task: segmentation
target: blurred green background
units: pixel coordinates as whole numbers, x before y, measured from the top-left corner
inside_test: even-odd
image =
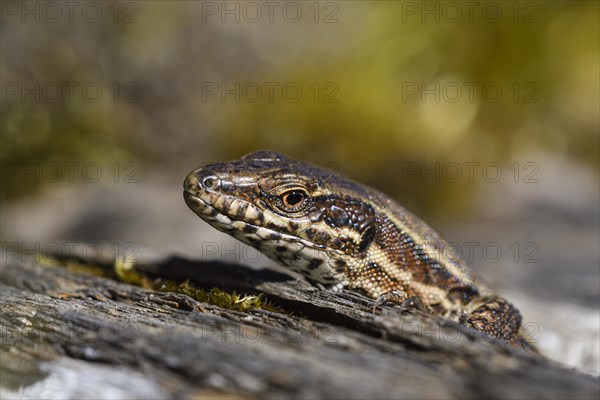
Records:
[[[407,163],[432,163],[497,162],[506,168],[522,155],[540,151],[557,158],[570,157],[598,171],[599,108],[598,2],[476,2],[467,8],[463,3],[425,2],[343,2],[295,3],[294,8],[280,2],[270,10],[264,3],[222,2],[180,2],[172,4],[158,1],[100,5],[101,19],[94,8],[75,7],[70,15],[66,7],[55,9],[32,5],[3,6],[2,45],[2,162],[29,164],[71,161],[109,163],[133,161],[142,163],[144,169],[161,169],[231,159],[258,148],[276,149],[297,158],[333,167],[388,193],[424,214],[466,210],[477,182],[425,179],[418,173],[406,174]],[[23,183],[23,179],[4,171],[1,198],[12,199],[34,193],[45,181]]]

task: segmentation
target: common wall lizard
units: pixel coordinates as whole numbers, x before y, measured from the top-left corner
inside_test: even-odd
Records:
[[[419,306],[479,331],[491,338],[502,340],[531,352],[537,352],[528,343],[521,331],[521,315],[515,307],[494,292],[471,271],[453,247],[426,223],[380,192],[325,169],[291,159],[281,154],[268,151],[257,151],[231,162],[210,164],[192,171],[184,181],[184,197],[187,204],[196,214],[214,227],[256,248],[282,265],[305,276],[308,280],[334,290],[346,288],[359,291],[377,300],[376,304],[391,301]]]

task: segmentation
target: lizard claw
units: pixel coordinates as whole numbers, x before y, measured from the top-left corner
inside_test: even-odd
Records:
[[[403,304],[407,300],[408,294],[401,290],[394,290],[381,294],[375,302],[373,308],[373,312],[375,315],[377,308],[383,305],[388,302],[392,302],[399,303]]]

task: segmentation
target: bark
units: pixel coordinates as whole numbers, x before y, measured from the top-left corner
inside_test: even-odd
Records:
[[[433,317],[388,306],[373,314],[373,300],[352,292],[332,293],[272,271],[257,271],[233,264],[195,262],[174,258],[151,266],[153,275],[175,279],[188,279],[205,288],[217,287],[244,293],[264,293],[282,312],[255,309],[249,312],[235,311],[196,301],[185,295],[147,290],[107,278],[73,272],[61,267],[42,265],[32,260],[8,259],[0,270],[1,296],[1,398],[27,397],[116,398],[195,398],[199,397],[286,398],[515,398],[598,399],[600,395],[598,379],[521,352],[503,344],[491,341],[461,326]]]

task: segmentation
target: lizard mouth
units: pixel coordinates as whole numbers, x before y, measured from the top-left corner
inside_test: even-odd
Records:
[[[241,220],[233,218],[221,212],[217,209],[195,194],[186,190],[184,193],[184,199],[189,208],[204,220],[221,229],[229,233],[237,231],[248,236],[255,236],[261,240],[266,241],[274,241],[289,244],[296,243],[300,244],[304,247],[308,247],[317,250],[326,250],[326,246],[314,243],[294,235],[279,232],[269,228],[257,225]],[[250,241],[252,245],[255,243]]]
[[[207,203],[200,198],[197,194],[192,192],[188,190],[184,190],[183,193],[184,199],[189,208],[200,216],[202,216],[201,213],[206,207],[211,207]]]
[[[184,195],[184,199],[189,208],[196,213],[199,217],[208,222],[215,225],[218,224],[224,227],[231,227],[228,229],[222,229],[228,231],[228,232],[236,228],[233,226],[234,220],[214,207],[195,193],[188,190],[184,190],[183,195]]]

